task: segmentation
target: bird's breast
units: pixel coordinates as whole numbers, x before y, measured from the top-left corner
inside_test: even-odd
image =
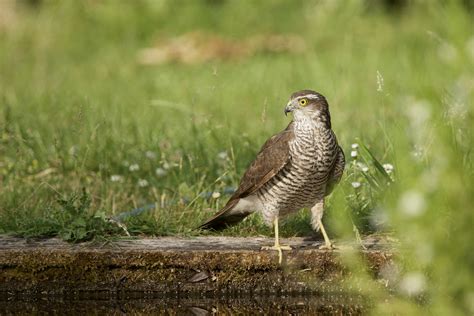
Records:
[[[329,177],[330,171],[334,163],[337,151],[337,142],[331,130],[322,130],[314,128],[300,131],[295,131],[295,138],[290,143],[290,160],[282,170],[266,184],[260,194],[265,204],[270,205],[269,209],[277,211],[282,215],[296,211],[301,208],[311,206],[324,196],[327,182]]]
[[[292,167],[302,171],[302,177],[306,178],[318,177],[327,174],[333,165],[337,151],[337,142],[333,132],[329,129],[322,129],[314,128],[312,129],[304,130],[298,133],[295,133],[295,139],[290,144],[290,154]]]

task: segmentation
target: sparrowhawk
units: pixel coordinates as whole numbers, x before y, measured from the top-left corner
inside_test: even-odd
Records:
[[[219,230],[238,223],[250,214],[257,211],[261,213],[266,224],[275,228],[275,243],[273,247],[263,248],[278,250],[281,263],[282,250],[292,249],[288,246],[283,246],[279,244],[278,223],[279,218],[307,207],[311,207],[311,224],[316,231],[321,230],[325,241],[324,247],[333,248],[322,222],[325,196],[331,193],[334,187],[341,179],[345,164],[344,154],[332,130],[328,104],[324,96],[312,90],[303,90],[292,94],[289,101],[284,110],[285,116],[288,112],[293,112],[293,119],[289,124],[286,129],[268,139],[265,143],[255,159],[242,177],[238,188],[223,208],[211,218],[199,227],[203,229]]]

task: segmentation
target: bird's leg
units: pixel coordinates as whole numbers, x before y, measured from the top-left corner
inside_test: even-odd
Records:
[[[279,257],[279,264],[283,263],[282,262],[282,250],[289,250],[293,249],[290,246],[286,245],[280,245],[279,240],[279,233],[278,216],[275,216],[274,223],[273,223],[275,234],[275,242],[274,246],[264,246],[260,249],[265,250],[274,250],[278,251]]]
[[[322,235],[323,235],[325,241],[324,245],[320,246],[320,249],[333,249],[335,248],[329,238],[323,225],[322,220],[323,213],[324,209],[324,200],[322,200],[314,205],[311,209],[312,217],[311,223],[312,223],[313,228],[317,231],[321,230]]]
[[[333,249],[335,248],[330,240],[328,236],[321,220],[320,218],[319,221],[319,225],[321,232],[323,235],[325,241],[325,245],[320,246],[320,249]]]

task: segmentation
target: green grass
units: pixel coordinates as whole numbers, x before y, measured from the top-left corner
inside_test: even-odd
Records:
[[[45,1],[36,6],[20,4],[13,9],[1,4],[12,13],[6,23],[0,23],[0,232],[28,236],[59,236],[71,242],[125,234],[107,218],[152,202],[160,207],[123,221],[131,235],[198,235],[194,228],[226,203],[226,197],[200,198],[201,192],[222,192],[227,187],[233,187],[266,138],[284,128],[289,120],[281,112],[291,92],[305,88],[315,89],[328,97],[334,129],[347,156],[347,173],[329,200],[325,220],[333,237],[354,238],[353,224],[364,234],[377,229],[390,230],[405,244],[397,284],[401,294],[375,307],[387,311],[419,312],[412,298],[422,292],[432,312],[473,312],[472,269],[473,178],[472,151],[474,42],[472,13],[456,1],[416,3],[392,12],[374,2],[298,1],[140,1],[123,2],[107,1]],[[136,57],[139,50],[153,45],[157,40],[200,29],[231,39],[244,39],[256,34],[282,33],[299,34],[307,46],[302,54],[260,54],[236,61],[212,61],[195,65],[169,64],[157,66],[139,66]],[[246,222],[221,234],[249,236],[273,234],[256,215]],[[289,219],[282,229],[285,236],[312,234],[305,211]],[[417,277],[423,291],[407,293],[405,275]],[[379,166],[385,162],[394,165],[391,183]],[[359,156],[355,161],[350,155],[352,143],[359,143]]]

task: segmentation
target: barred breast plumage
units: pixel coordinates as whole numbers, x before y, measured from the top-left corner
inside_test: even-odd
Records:
[[[275,215],[282,217],[297,211],[302,208],[312,206],[319,200],[324,198],[326,186],[331,171],[334,165],[338,151],[338,146],[336,138],[331,129],[321,122],[303,118],[302,120],[295,121],[294,130],[295,137],[290,143],[289,148],[290,160],[281,171],[266,183],[257,193],[257,194],[263,205],[262,214],[266,223],[271,224],[274,219]]]

